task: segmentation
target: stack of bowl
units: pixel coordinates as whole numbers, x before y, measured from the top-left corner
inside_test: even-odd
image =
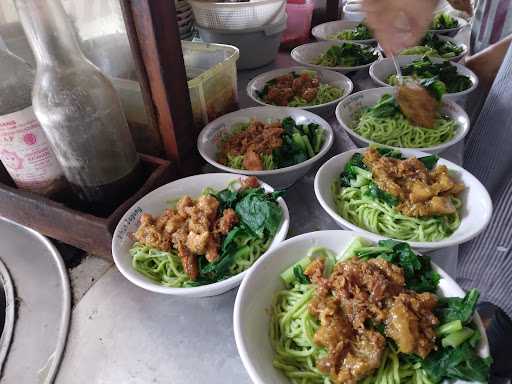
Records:
[[[273,61],[277,55],[282,35],[287,26],[286,5],[286,0],[253,0],[242,2],[210,2],[194,0],[190,0],[197,29],[202,40],[208,43],[219,43],[237,46],[240,51],[240,58],[238,62],[238,69],[257,68]]]
[[[181,40],[191,40],[193,37],[193,18],[192,9],[189,3],[185,0],[175,0],[175,4],[177,16],[177,21]]]

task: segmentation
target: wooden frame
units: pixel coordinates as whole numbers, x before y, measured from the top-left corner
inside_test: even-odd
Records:
[[[2,172],[2,167],[0,167],[0,212],[2,216],[27,226],[45,235],[62,241],[91,253],[108,259],[112,259],[111,250],[112,235],[118,222],[122,216],[135,202],[154,189],[172,180],[175,176],[172,164],[168,161],[145,155],[140,155],[141,162],[147,177],[142,186],[129,198],[120,205],[107,217],[100,217],[70,208],[63,204],[31,192],[18,189],[12,185],[12,181],[6,172]]]
[[[150,117],[150,121],[158,126],[167,158],[173,160],[184,174],[197,171],[199,164],[197,160],[196,145],[197,132],[194,125],[180,38],[176,18],[176,11],[174,1],[170,0],[120,0],[123,12],[129,39],[141,83],[144,98]]]

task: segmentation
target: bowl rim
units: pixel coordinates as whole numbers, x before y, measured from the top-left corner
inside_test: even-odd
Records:
[[[292,59],[300,65],[314,68],[319,69],[323,69],[336,71],[351,72],[362,70],[370,67],[372,63],[378,61],[381,56],[381,52],[378,47],[374,47],[368,44],[364,44],[356,42],[350,41],[344,41],[340,40],[338,41],[330,40],[328,41],[319,41],[303,44],[296,47],[290,52]],[[306,50],[310,47],[314,45],[331,45],[329,46],[338,45],[342,45],[346,43],[349,43],[372,48],[378,56],[376,59],[369,63],[363,65],[355,66],[340,66],[332,67],[309,63],[301,61],[297,55],[300,50]]]
[[[375,242],[374,240],[369,238],[363,234],[360,234],[354,231],[337,229],[339,230],[325,230],[310,232],[289,238],[282,242],[254,264],[255,267],[245,277],[240,286],[236,296],[233,313],[233,326],[235,341],[239,355],[245,368],[251,379],[256,384],[266,384],[260,376],[249,355],[244,338],[244,333],[242,330],[241,319],[242,307],[247,296],[246,287],[254,274],[258,272],[259,265],[267,259],[274,257],[274,254],[294,243],[299,242],[303,240],[316,239],[326,236],[334,237],[341,232],[354,234],[354,237],[360,237],[368,241]],[[487,335],[481,319],[477,311],[473,319],[482,336],[480,347],[480,353],[486,357],[490,355],[489,345]],[[441,279],[444,279],[452,285],[456,287],[458,291],[464,293],[464,291],[456,281],[446,272],[435,263],[431,262],[433,269],[441,275]],[[415,253],[421,254],[415,250]]]
[[[318,41],[337,41],[354,43],[358,43],[366,45],[372,45],[378,40],[375,38],[359,40],[351,40],[329,39],[324,35],[320,33],[323,26],[328,24],[332,25],[339,24],[346,24],[348,25],[353,24],[356,26],[364,21],[346,20],[335,20],[319,24],[312,28],[311,33]]]
[[[126,269],[120,260],[132,256],[121,252],[118,237],[119,233],[122,229],[123,222],[129,217],[135,207],[140,204],[143,200],[152,200],[152,196],[156,195],[163,190],[175,188],[181,184],[196,179],[204,179],[206,185],[206,179],[222,177],[235,179],[246,176],[230,173],[204,173],[175,180],[163,185],[143,196],[128,209],[119,221],[112,236],[112,253],[115,266],[123,276],[133,284],[148,291],[165,294],[187,297],[187,296],[198,297],[210,296],[209,291],[217,292],[219,291],[224,292],[237,286],[243,278],[248,270],[250,270],[255,263],[246,270],[228,278],[214,283],[193,287],[184,287],[180,288],[163,286],[148,279],[144,279],[142,275],[136,277],[129,274],[127,268],[131,268],[131,263]],[[290,214],[285,200],[281,196],[277,200],[283,214],[282,222],[268,249],[259,256],[261,257],[287,238],[290,222]],[[273,192],[274,188],[263,181],[259,180],[261,186],[268,192]],[[220,294],[215,292],[213,295]]]
[[[277,69],[262,73],[250,80],[246,88],[246,92],[252,100],[262,106],[282,107],[266,103],[255,95],[254,84],[258,81],[272,75],[272,78],[295,71],[316,71],[322,73],[328,73],[329,75],[338,77],[338,81],[343,81],[350,86],[344,90],[344,94],[340,97],[329,102],[310,106],[296,107],[304,110],[314,112],[319,109],[333,106],[352,93],[354,86],[352,80],[342,73],[325,69],[318,69],[314,70],[309,67],[301,66],[294,66],[292,67]]]
[[[426,152],[440,152],[443,150],[456,144],[465,138],[465,136],[469,133],[470,123],[469,117],[463,108],[453,101],[449,99],[442,99],[442,105],[449,105],[453,108],[463,117],[466,122],[465,127],[459,128],[453,138],[443,143],[429,147],[415,148],[393,147],[399,149],[413,149]],[[357,133],[344,122],[341,117],[341,111],[343,104],[363,94],[380,93],[381,95],[389,92],[385,92],[395,89],[389,86],[387,87],[380,87],[363,90],[349,95],[338,103],[335,113],[337,120],[342,127],[350,136],[354,137],[368,145],[373,144],[377,144],[381,146],[392,147],[391,146],[376,142],[369,139],[365,138]]]
[[[241,109],[224,115],[207,124],[201,131],[197,140],[197,148],[202,158],[215,167],[231,173],[240,174],[248,176],[270,176],[294,171],[311,165],[323,157],[329,150],[333,144],[334,140],[334,136],[332,128],[326,120],[310,111],[305,110],[301,108],[270,106],[260,106]],[[314,156],[303,162],[287,167],[270,170],[254,171],[235,169],[221,164],[207,155],[201,143],[203,138],[207,131],[215,129],[213,128],[224,120],[237,115],[251,118],[251,112],[257,110],[269,110],[269,117],[272,117],[272,110],[281,112],[287,109],[298,111],[320,122],[319,125],[326,131],[327,135],[326,139],[323,144],[321,150]]]
[[[469,24],[468,21],[461,17],[453,15],[449,15],[452,17],[456,19],[460,23],[457,27],[445,29],[428,29],[427,32],[429,32],[437,34],[447,34],[451,33],[456,32],[463,28],[468,24]],[[437,14],[436,15],[440,13],[444,13],[442,12],[437,12]]]
[[[479,81],[478,76],[470,69],[466,66],[462,64],[455,62],[450,61],[451,65],[455,66],[458,74],[464,74],[461,72],[466,72],[465,75],[469,77],[472,83],[471,87],[463,91],[451,93],[447,93],[442,97],[447,98],[457,98],[468,94],[474,91],[478,87]],[[369,69],[369,74],[372,80],[377,84],[382,87],[394,87],[379,79],[375,73],[375,69],[380,63],[385,62],[392,62],[391,58],[381,58],[380,60],[373,62]],[[398,57],[399,61],[406,58],[412,62],[420,59],[424,57],[423,55],[403,55]],[[441,63],[447,61],[437,57],[428,57],[434,63]]]
[[[442,240],[429,242],[407,241],[399,239],[394,239],[399,241],[406,242],[414,249],[420,249],[426,251],[439,249],[461,244],[466,242],[478,236],[487,226],[491,220],[493,209],[492,201],[488,192],[484,185],[472,174],[460,166],[444,158],[440,158],[449,169],[461,173],[465,173],[471,180],[471,184],[477,186],[482,192],[480,198],[485,200],[486,203],[490,208],[485,217],[481,218],[479,227],[470,229],[460,240],[453,240],[452,235]],[[392,237],[377,234],[356,225],[344,218],[329,206],[325,197],[325,189],[321,187],[320,182],[321,176],[327,167],[340,162],[342,157],[356,153],[361,153],[369,148],[358,148],[346,151],[331,158],[320,167],[315,176],[314,183],[314,188],[316,199],[327,214],[336,222],[353,231],[361,234],[373,241],[387,239]],[[409,157],[414,156],[418,157],[423,156],[428,156],[428,153],[413,149],[397,148],[414,154],[405,156]],[[461,224],[464,219],[461,216]],[[342,168],[340,165],[340,173]]]

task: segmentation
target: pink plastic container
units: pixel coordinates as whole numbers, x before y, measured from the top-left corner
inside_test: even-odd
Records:
[[[286,7],[288,17],[287,24],[287,28],[284,32],[281,42],[283,47],[292,48],[308,41],[310,35],[312,15],[314,8],[314,4],[313,0],[288,0]]]

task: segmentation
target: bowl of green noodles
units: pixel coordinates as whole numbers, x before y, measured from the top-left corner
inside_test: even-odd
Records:
[[[367,26],[362,22],[343,20],[338,20],[317,25],[311,31],[313,36],[320,41],[330,41],[334,40],[345,41],[356,43],[373,45],[376,44],[376,40]]]
[[[333,133],[329,123],[316,114],[299,108],[266,106],[247,108],[224,115],[205,126],[199,135],[197,144],[200,155],[209,163],[222,171],[246,175],[255,176],[278,189],[283,189],[289,187],[306,174],[309,169],[324,156],[333,144]],[[246,166],[247,153],[225,153],[226,143],[236,136],[240,137],[250,131],[251,127],[255,122],[267,126],[278,125],[279,137],[275,138],[279,145],[270,151],[256,150],[261,161],[261,166],[259,170],[250,170]]]
[[[328,69],[343,73],[347,73],[366,69],[381,56],[377,48],[368,45],[350,42],[344,42],[322,41],[302,45],[293,49],[291,53],[293,60],[302,65],[317,69]]]
[[[305,67],[291,67],[289,68],[279,69],[267,72],[257,76],[250,81],[247,86],[247,93],[252,100],[261,105],[270,106],[276,106],[275,102],[269,100],[268,95],[270,89],[277,86],[280,78],[291,75],[295,78],[299,78],[303,74],[308,74],[311,78],[318,79],[319,83],[316,94],[313,100],[306,100],[299,96],[294,95],[285,106],[290,107],[296,107],[321,115],[332,114],[338,102],[349,95],[353,89],[353,83],[348,77],[338,72],[327,70],[315,70]]]
[[[325,320],[319,320],[311,309],[317,296],[318,286],[305,273],[308,267],[319,260],[324,264],[323,275],[327,279],[343,265],[374,260],[381,264],[391,263],[395,267],[405,269],[405,260],[400,261],[397,253],[401,252],[418,266],[404,275],[410,294],[436,295],[437,300],[434,311],[440,332],[435,340],[437,350],[430,352],[427,358],[423,359],[416,355],[400,351],[393,342],[385,343],[373,369],[356,382],[366,384],[396,384],[467,383],[486,382],[489,376],[490,352],[485,330],[475,307],[479,294],[477,290],[471,290],[466,294],[450,276],[426,257],[412,252],[407,243],[383,242],[378,244],[365,236],[361,236],[351,231],[314,231],[288,239],[259,260],[247,275],[238,290],[234,310],[234,329],[236,345],[243,364],[254,384],[331,384],[348,381],[334,381],[330,375],[320,368],[322,361],[328,354],[327,349],[316,342],[316,334]],[[390,340],[386,326],[375,318],[365,321],[365,327],[379,333],[378,339]],[[457,304],[465,304],[465,316],[448,315],[448,309]],[[346,352],[338,355],[342,365],[357,356],[364,358],[364,354]],[[429,286],[419,287],[415,282],[416,278],[428,282]],[[463,359],[454,360],[454,351]],[[374,348],[375,344],[370,343],[363,349]],[[364,291],[370,298],[375,291]],[[351,344],[344,344],[346,349],[354,348]],[[428,364],[442,361],[446,364]],[[334,328],[331,334],[337,336]],[[454,368],[450,373],[447,367]],[[356,283],[348,281],[349,286]]]
[[[345,152],[330,159],[319,170],[315,178],[314,186],[317,199],[324,210],[343,228],[361,233],[375,241],[391,238],[408,242],[413,248],[425,251],[443,248],[464,243],[477,236],[488,225],[492,212],[492,203],[485,187],[472,175],[461,167],[451,162],[418,150],[402,149],[398,150],[386,147],[376,147],[378,151],[387,154],[382,156],[407,159],[415,158],[432,168],[445,167],[448,174],[454,182],[461,185],[463,189],[456,194],[447,196],[448,202],[453,209],[444,213],[430,212],[426,211],[419,216],[411,210],[407,211],[403,209],[407,203],[405,196],[396,195],[383,188],[382,180],[373,168],[360,161],[368,149],[362,148]],[[425,200],[425,206],[434,205],[433,200]],[[420,209],[419,203],[414,203],[414,207]]]
[[[402,70],[402,74],[406,80],[421,81],[425,81],[430,79],[442,81],[445,86],[447,92],[442,96],[446,99],[455,100],[472,92],[478,87],[478,77],[468,68],[461,64],[443,60],[438,58],[417,55],[399,56],[398,61]],[[390,58],[385,58],[373,63],[370,67],[369,72],[370,76],[375,83],[380,86],[396,86],[398,83],[394,64]]]
[[[451,100],[443,100],[440,107],[438,116],[434,128],[427,128],[413,125],[401,112],[394,99],[395,88],[383,87],[365,90],[352,94],[340,102],[336,109],[336,116],[338,121],[359,147],[377,144],[400,148],[411,148],[433,153],[438,153],[462,140],[469,131],[469,118],[464,110]]]
[[[149,291],[165,294],[190,297],[207,297],[221,294],[239,285],[246,272],[259,257],[286,238],[289,225],[289,213],[283,198],[273,193],[274,189],[267,184],[259,182],[259,186],[241,188],[244,177],[228,173],[209,173],[179,179],[156,189],[142,198],[131,207],[120,220],[113,235],[112,250],[114,261],[121,274],[134,284]],[[220,237],[218,256],[215,260],[208,262],[204,255],[196,255],[199,272],[197,277],[191,279],[181,255],[173,246],[167,250],[158,249],[151,244],[142,244],[136,234],[143,224],[141,219],[145,215],[151,215],[158,222],[177,207],[186,195],[195,201],[202,197],[214,197],[220,204],[218,209],[219,215],[229,207],[237,214],[237,219],[227,234]],[[153,231],[147,234],[150,240],[163,239]],[[165,231],[170,231],[169,220],[165,226]],[[215,228],[209,227],[212,234]],[[194,229],[190,229],[189,237]]]

